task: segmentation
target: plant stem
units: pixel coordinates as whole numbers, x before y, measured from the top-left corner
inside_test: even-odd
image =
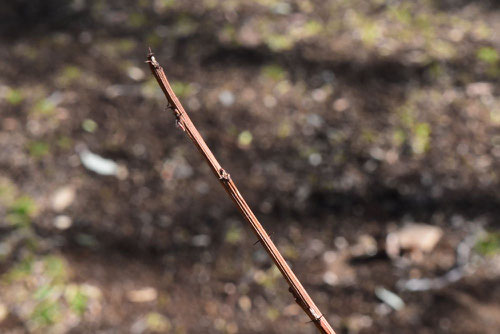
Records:
[[[242,196],[228,173],[222,167],[210,150],[192,122],[173,91],[167,79],[162,67],[158,63],[150,50],[147,59],[151,70],[168,100],[169,107],[173,112],[179,127],[186,132],[195,145],[206,160],[211,169],[242,214],[251,226],[258,239],[280,271],[289,285],[289,290],[294,297],[297,304],[301,307],[318,329],[320,333],[335,334],[334,331],[293,272]]]

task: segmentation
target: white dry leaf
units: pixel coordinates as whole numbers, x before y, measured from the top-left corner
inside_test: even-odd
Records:
[[[93,153],[86,149],[84,149],[79,153],[80,159],[83,165],[88,169],[98,174],[103,175],[110,175],[117,176],[119,173],[119,169],[120,169],[118,164],[112,160],[104,158],[98,155]]]
[[[377,287],[375,290],[375,295],[382,301],[395,310],[401,310],[405,305],[404,301],[396,294],[382,287]]]

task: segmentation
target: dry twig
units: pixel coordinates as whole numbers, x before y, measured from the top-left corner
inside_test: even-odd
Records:
[[[274,262],[289,285],[289,289],[298,304],[304,311],[315,325],[320,333],[335,334],[334,331],[306,291],[262,226],[238,190],[235,184],[229,175],[216,159],[195,127],[170,86],[162,67],[158,63],[150,50],[147,58],[152,72],[168,100],[169,106],[176,118],[177,125],[188,135],[203,156],[214,173],[224,188],[251,226],[258,239]]]

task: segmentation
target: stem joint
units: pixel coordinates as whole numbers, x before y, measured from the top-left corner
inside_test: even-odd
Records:
[[[229,182],[231,178],[229,173],[228,173],[222,168],[220,168],[219,173],[219,180],[220,180],[224,182]]]

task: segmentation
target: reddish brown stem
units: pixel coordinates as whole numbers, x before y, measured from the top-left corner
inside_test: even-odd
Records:
[[[228,173],[223,169],[210,150],[192,122],[173,91],[162,68],[151,52],[148,55],[148,62],[151,70],[168,100],[169,107],[173,112],[179,127],[186,132],[195,145],[206,160],[211,169],[242,214],[251,226],[258,239],[274,262],[289,285],[289,289],[298,305],[302,308],[321,333],[336,334],[295,275],[250,208],[238,190],[235,184]]]

